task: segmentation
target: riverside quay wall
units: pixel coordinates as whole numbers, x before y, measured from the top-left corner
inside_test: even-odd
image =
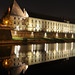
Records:
[[[0,27],[0,41],[5,40],[11,40],[12,38],[11,32],[10,28],[6,27]]]
[[[18,39],[31,38],[68,38],[72,39],[75,38],[75,34],[73,33],[61,33],[49,32],[36,32],[24,31],[19,31],[11,30],[12,38],[15,39],[15,38]]]

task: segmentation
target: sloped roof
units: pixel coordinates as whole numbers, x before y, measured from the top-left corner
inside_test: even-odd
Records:
[[[59,17],[51,16],[43,14],[33,12],[29,11],[27,11],[29,15],[29,17],[32,17],[42,19],[55,21],[64,22],[66,23],[68,20],[69,22],[74,24],[75,22],[74,23],[75,20],[74,20],[70,18],[69,18],[65,17],[67,18],[63,17]]]
[[[29,17],[39,18],[40,19],[51,20],[55,21],[64,22],[70,21],[70,23],[75,23],[75,19],[67,18],[61,17],[57,17],[53,16],[55,17],[51,16],[42,14],[31,12],[31,9],[30,11],[28,10],[24,11],[30,16]],[[17,16],[26,17],[26,15],[25,15],[20,7],[16,1],[17,0],[14,0],[11,6],[10,7],[10,15]],[[8,13],[8,9],[7,11],[3,17],[7,15]],[[28,12],[26,12],[26,11],[27,11]],[[65,20],[67,21],[64,21]]]
[[[24,14],[19,5],[17,4],[16,0],[14,0],[13,4],[11,8],[11,12],[10,15],[13,15],[20,16],[24,17]]]

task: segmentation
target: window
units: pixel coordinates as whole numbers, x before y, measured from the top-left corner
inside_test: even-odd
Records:
[[[15,62],[14,65],[16,65]]]
[[[40,62],[40,59],[39,60]]]
[[[16,18],[17,17],[14,17],[14,21]]]
[[[19,66],[19,63],[18,64]]]
[[[42,25],[44,23],[42,20]]]
[[[36,58],[35,61],[36,63]]]
[[[46,24],[45,27],[46,29]]]
[[[18,22],[18,26],[20,23],[21,22]]]
[[[20,20],[20,18],[17,19]]]
[[[47,23],[46,21],[45,24]]]
[[[21,19],[24,20],[24,18]]]
[[[54,22],[53,25],[55,24]]]
[[[14,21],[14,24],[16,24],[16,21]]]
[[[33,63],[33,60],[30,61]]]
[[[15,57],[14,60],[15,62]]]
[[[33,24],[33,19],[32,22]]]
[[[51,24],[52,26],[52,21]]]
[[[24,22],[22,22],[22,25],[24,25]]]
[[[48,24],[49,26],[49,21]]]
[[[37,22],[37,20],[34,21]]]
[[[39,22],[40,24],[40,21]]]

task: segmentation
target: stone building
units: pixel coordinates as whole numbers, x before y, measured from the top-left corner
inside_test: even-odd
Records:
[[[75,24],[70,23],[69,21],[65,22],[63,21],[65,20],[62,20],[59,18],[48,16],[47,16],[40,14],[30,12],[25,10],[25,7],[22,12],[22,10],[18,4],[17,4],[16,0],[14,0],[12,5],[8,8],[8,12],[7,13],[8,15],[5,15],[3,19],[5,20],[3,21],[8,20],[6,21],[10,20],[11,24],[9,23],[12,28],[13,26],[14,30],[19,31],[28,31],[33,33],[34,34],[33,32],[45,32],[43,33],[45,37],[47,37],[47,33],[56,33],[56,37],[58,37],[58,33],[64,33],[64,37],[67,37],[67,33],[70,33],[72,35],[69,37],[74,38],[75,29],[73,28],[75,28]],[[8,16],[10,18],[6,19],[7,16]]]
[[[13,30],[25,30],[25,26],[24,19],[27,19],[25,18],[29,17],[26,11],[25,10],[24,8],[22,12],[22,10],[17,3],[16,0],[14,0],[12,5],[8,8],[8,10],[3,17],[3,21],[6,21],[4,22],[5,24],[7,20],[8,25],[10,23],[8,22],[10,19],[11,25],[9,25],[15,29]]]

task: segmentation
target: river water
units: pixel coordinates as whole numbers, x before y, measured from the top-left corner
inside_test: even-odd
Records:
[[[0,59],[7,58],[9,58],[10,59],[12,63],[11,64],[12,68],[14,66],[19,66],[23,64],[26,64],[30,66],[32,65],[48,62],[62,59],[66,59],[69,60],[69,58],[74,57],[75,57],[75,43],[73,42],[69,43],[51,43],[37,44],[30,44],[18,45],[12,44],[0,45]]]
[[[4,57],[5,55],[5,57],[9,56],[7,57],[11,56],[13,63],[14,64],[19,65],[19,63],[24,63],[30,65],[41,63],[46,62],[57,60],[66,58],[73,57],[75,56],[75,43],[73,42],[69,43],[51,43],[37,44],[32,44],[18,45],[10,45],[12,44],[8,45],[0,45],[0,51],[1,49],[0,54],[0,58],[1,56]]]

